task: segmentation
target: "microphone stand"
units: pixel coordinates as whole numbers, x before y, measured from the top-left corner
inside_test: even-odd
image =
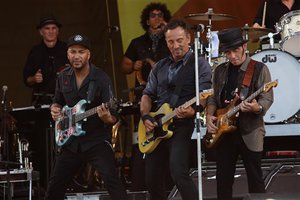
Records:
[[[198,30],[195,31],[194,43],[195,65],[195,77],[196,97],[196,122],[197,142],[197,149],[198,169],[198,180],[199,196],[199,200],[202,200],[203,195],[202,192],[202,165],[201,154],[202,156],[201,149],[201,144],[200,121],[200,104],[199,85],[199,77],[198,58],[198,51],[199,47],[198,47],[200,35],[200,31]]]
[[[7,194],[8,200],[11,200],[12,198],[11,190],[10,173],[10,167],[9,148],[9,135],[8,135],[6,126],[7,124],[6,120],[7,118],[7,107],[6,96],[7,95],[3,96],[3,100],[1,103],[3,108],[2,117],[2,130],[4,142],[3,153],[4,153],[2,158],[4,158],[5,156],[6,161],[0,160],[0,163],[2,163],[4,164],[7,175],[7,186],[8,192]]]

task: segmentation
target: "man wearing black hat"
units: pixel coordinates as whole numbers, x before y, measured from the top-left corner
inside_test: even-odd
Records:
[[[55,17],[51,15],[40,19],[40,23],[36,27],[42,37],[42,42],[31,49],[26,62],[23,73],[23,77],[25,85],[33,89],[32,103],[33,105],[50,104],[51,102],[51,98],[54,94],[56,77],[58,72],[62,70],[66,65],[68,61],[66,54],[67,49],[66,44],[58,39],[59,31],[61,24],[57,21]]]
[[[71,66],[60,73],[58,77],[53,103],[50,108],[53,120],[57,121],[59,128],[56,126],[56,133],[57,143],[61,147],[59,153],[56,158],[54,169],[49,181],[46,199],[57,200],[63,200],[67,185],[82,164],[88,162],[101,173],[105,185],[110,195],[112,200],[126,200],[127,196],[125,191],[119,179],[118,179],[114,162],[114,156],[111,144],[111,126],[117,122],[116,112],[108,108],[105,103],[109,102],[112,97],[112,86],[111,81],[107,74],[89,62],[91,54],[90,50],[91,46],[88,38],[82,35],[75,35],[69,38],[67,46],[68,47],[67,54]],[[72,117],[76,118],[78,114],[93,108],[97,115],[92,115],[85,120],[80,120],[74,124],[69,125],[63,121],[73,120],[66,117],[67,109],[61,110],[64,105],[70,107],[69,112],[72,112]],[[62,116],[64,116],[64,120],[60,122]],[[87,111],[84,115],[89,116]]]
[[[242,33],[240,28],[232,28],[220,31],[218,35],[220,42],[220,48],[225,54],[229,61],[218,66],[214,72],[213,83],[214,95],[208,98],[207,105],[207,112],[206,119],[208,133],[213,134],[218,132],[221,125],[217,125],[218,118],[215,115],[217,110],[223,108],[228,108],[237,98],[241,103],[240,112],[238,113],[236,123],[237,130],[223,135],[215,145],[217,166],[217,191],[218,199],[232,199],[232,187],[234,180],[235,167],[239,155],[241,155],[248,177],[248,187],[250,193],[261,193],[265,192],[264,181],[262,176],[261,163],[261,159],[263,148],[263,142],[265,133],[263,117],[266,112],[273,102],[273,94],[272,90],[266,93],[260,93],[251,102],[243,101],[266,83],[271,81],[270,72],[265,64],[252,60],[246,53],[247,41],[243,39]],[[206,142],[212,141],[210,137]],[[218,123],[223,123],[220,119]]]
[[[57,74],[61,69],[65,67],[68,62],[66,51],[67,52],[66,44],[58,39],[59,29],[61,25],[54,16],[49,16],[42,18],[36,28],[42,37],[42,40],[40,44],[33,46],[28,55],[23,71],[23,79],[26,86],[32,88],[32,105],[36,106],[38,105],[51,104],[54,93]],[[47,149],[48,137],[48,130],[51,119],[44,119],[41,117],[33,122],[32,133],[28,137],[30,144],[30,148],[33,153],[32,161],[34,169],[40,172],[40,182],[42,187],[46,186],[47,182],[47,174],[51,166],[47,164],[47,157],[49,149]]]

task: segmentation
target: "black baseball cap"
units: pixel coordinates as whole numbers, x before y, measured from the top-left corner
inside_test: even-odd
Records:
[[[85,47],[90,50],[91,48],[91,44],[89,38],[83,35],[78,34],[76,35],[71,36],[68,40],[67,47],[69,48],[70,46],[77,45],[81,45]]]

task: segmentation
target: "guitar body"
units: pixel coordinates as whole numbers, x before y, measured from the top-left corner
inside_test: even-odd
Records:
[[[206,134],[204,137],[204,143],[207,148],[211,148],[216,146],[219,141],[220,141],[224,134],[232,132],[236,130],[236,126],[234,126],[235,120],[236,119],[235,116],[228,118],[226,114],[229,110],[233,108],[234,104],[235,103],[232,103],[225,108],[219,109],[216,111],[217,123],[218,130],[216,133],[212,133],[206,132]]]
[[[77,115],[85,112],[86,102],[87,104],[86,100],[82,99],[76,105],[72,107],[64,106],[62,110],[63,116],[62,118],[56,121],[55,122],[55,136],[56,142],[58,146],[62,146],[68,142],[72,135],[73,136],[80,136],[85,134],[85,132],[82,128],[82,122],[75,122],[74,117]]]
[[[170,124],[173,120],[171,119],[163,124],[159,123],[157,127],[151,132],[150,133],[146,133],[146,129],[142,120],[140,120],[138,128],[138,140],[139,148],[142,153],[150,153],[155,149],[162,139],[166,139],[170,138],[173,134],[173,132],[169,130],[168,129],[168,128]],[[170,107],[169,104],[165,103],[160,107],[158,111],[154,112],[151,112],[149,115],[154,118],[157,122],[161,122],[159,120],[167,114],[173,111]]]

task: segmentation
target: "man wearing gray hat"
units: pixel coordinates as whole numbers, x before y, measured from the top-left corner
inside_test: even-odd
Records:
[[[59,153],[56,158],[54,169],[50,178],[46,195],[46,200],[63,200],[67,185],[71,180],[82,164],[89,163],[97,170],[101,173],[105,186],[113,200],[127,200],[126,192],[117,176],[111,140],[112,125],[117,122],[117,111],[113,109],[111,80],[105,72],[98,68],[90,62],[91,50],[91,45],[89,40],[86,36],[80,35],[75,35],[69,38],[67,46],[67,55],[71,66],[60,73],[58,77],[53,102],[50,108],[52,117],[56,121],[55,130],[55,134],[56,142],[59,147]]]
[[[248,187],[250,193],[261,193],[265,192],[264,181],[262,176],[261,159],[263,148],[263,142],[265,133],[263,117],[266,112],[273,102],[273,91],[261,92],[249,99],[245,99],[258,90],[264,85],[271,81],[270,72],[265,64],[252,60],[246,53],[247,45],[247,41],[243,39],[242,33],[240,28],[232,28],[220,31],[218,35],[220,42],[220,48],[225,54],[229,61],[222,64],[217,67],[214,72],[213,83],[214,95],[210,96],[207,101],[207,111],[206,120],[208,132],[204,138],[205,145],[210,148],[215,148],[216,152],[217,172],[217,191],[218,199],[224,199],[228,200],[232,199],[232,189],[236,164],[239,155],[241,155],[248,177]],[[226,126],[235,125],[236,129],[225,133]],[[233,108],[239,104],[240,107],[235,109],[240,112],[235,113]],[[230,115],[229,111],[232,111],[233,116],[229,117]]]

